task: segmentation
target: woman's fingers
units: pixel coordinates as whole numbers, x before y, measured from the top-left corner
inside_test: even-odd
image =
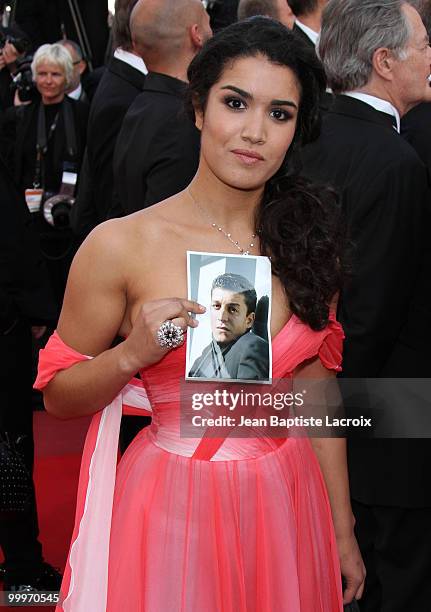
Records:
[[[181,331],[186,332],[188,325],[186,319],[183,317],[176,317],[178,318],[171,319],[172,323],[177,326],[178,326],[183,330]]]
[[[199,324],[194,317],[189,313],[198,314],[202,314],[205,312],[205,308],[196,302],[188,300],[185,300],[174,298],[167,300],[160,300],[154,309],[151,305],[150,315],[154,318],[155,322],[160,321],[160,324],[167,320],[172,320],[177,318],[181,318],[185,320],[185,326],[195,327]]]
[[[343,592],[343,603],[346,604],[350,603],[355,597],[358,601],[362,596],[364,588],[365,576],[365,567],[363,566],[358,572],[356,567],[356,570],[353,574],[349,575],[344,574],[345,584],[346,585]]]
[[[365,582],[365,578],[364,578],[355,596],[357,600],[361,599],[363,594]]]
[[[195,327],[199,324],[191,314],[203,314],[205,308],[196,302],[179,298],[167,298],[169,299],[156,300],[142,305],[140,313],[134,322],[131,332],[125,342],[125,348],[129,362],[137,365],[137,370],[157,362],[169,350],[183,343],[181,338],[177,336],[174,329],[169,329],[169,325],[162,328],[163,323],[170,322],[177,326],[184,332],[190,327]]]

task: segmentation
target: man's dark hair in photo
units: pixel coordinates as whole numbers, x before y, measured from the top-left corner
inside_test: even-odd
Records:
[[[238,274],[226,273],[215,278],[212,284],[211,295],[215,288],[218,288],[228,290],[243,295],[247,310],[247,315],[256,311],[257,299],[256,291],[252,284],[244,277]]]

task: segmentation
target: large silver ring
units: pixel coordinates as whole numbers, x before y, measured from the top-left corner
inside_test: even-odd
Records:
[[[184,333],[181,327],[174,324],[171,320],[167,320],[160,326],[157,332],[157,336],[158,342],[161,348],[176,348],[182,345],[184,341]]]

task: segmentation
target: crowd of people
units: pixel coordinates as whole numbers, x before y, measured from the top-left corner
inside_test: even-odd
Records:
[[[430,226],[431,112],[431,0],[225,0],[116,0],[109,62],[91,71],[78,43],[66,38],[31,49],[30,37],[15,24],[2,29],[0,59],[0,171],[3,231],[0,275],[1,352],[3,356],[0,419],[0,445],[19,458],[30,475],[33,468],[32,395],[32,343],[42,347],[36,387],[44,392],[46,410],[61,419],[94,414],[84,450],[72,546],[63,575],[42,558],[33,483],[25,509],[0,508],[1,581],[9,591],[59,590],[62,611],[221,612],[340,612],[343,608],[368,612],[423,612],[431,600],[431,488],[429,484],[431,432],[422,431],[423,439],[320,438],[255,436],[252,444],[234,436],[182,438],[178,422],[185,366],[184,335],[206,309],[187,298],[187,251],[268,256],[272,269],[271,322],[273,379],[425,379],[431,377],[431,252],[427,234]],[[250,311],[241,290],[227,286],[229,301],[236,295],[248,321],[235,337],[235,371],[241,371],[239,346],[269,343],[251,336],[257,300],[247,279],[237,276],[255,299]],[[191,370],[196,378],[225,370],[226,330],[216,333]],[[393,411],[410,409],[395,398]],[[167,327],[177,335],[163,344]],[[220,18],[223,3],[231,24]],[[122,456],[117,465],[118,437]]]

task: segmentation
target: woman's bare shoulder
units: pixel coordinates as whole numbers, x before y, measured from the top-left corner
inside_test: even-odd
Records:
[[[97,226],[89,235],[81,246],[71,268],[81,268],[85,272],[89,267],[100,272],[102,276],[109,275],[119,280],[128,270],[133,272],[135,262],[139,264],[142,273],[146,265],[152,267],[152,254],[160,256],[160,247],[166,248],[170,238],[177,233],[176,226],[180,219],[178,212],[178,196],[174,196],[160,203],[122,218],[109,220]]]
[[[160,253],[159,249],[162,244],[165,249],[169,243],[168,241],[178,235],[182,235],[181,229],[184,219],[183,194],[177,194],[142,210],[122,218],[125,228],[124,230],[128,237],[127,240],[135,240],[139,245],[146,244],[146,254],[150,256],[152,252],[156,252]]]

